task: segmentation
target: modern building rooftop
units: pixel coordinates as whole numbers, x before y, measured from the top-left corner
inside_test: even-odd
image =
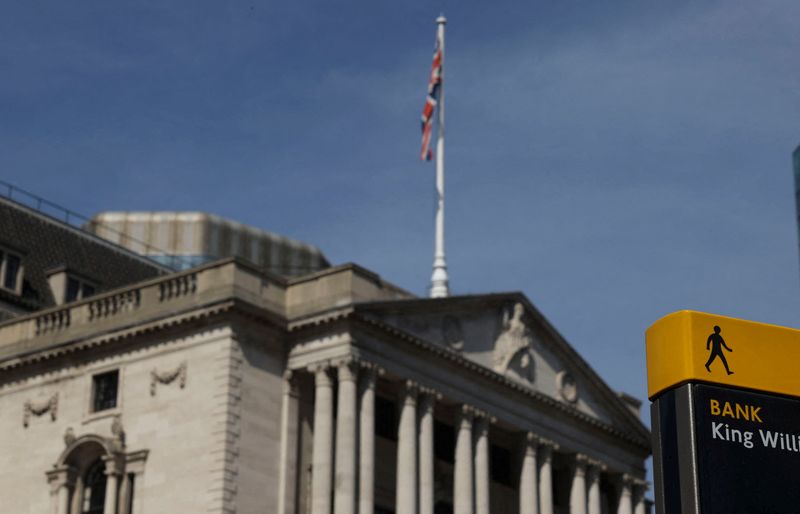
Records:
[[[236,256],[250,261],[265,270],[285,276],[296,276],[321,270],[330,266],[329,262],[318,248],[306,243],[204,212],[182,212],[160,211],[156,212],[105,212],[95,215],[86,225],[87,230],[136,252],[179,269],[184,269],[219,259]]]

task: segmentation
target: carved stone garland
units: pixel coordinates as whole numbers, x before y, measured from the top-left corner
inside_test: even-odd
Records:
[[[30,400],[26,401],[24,406],[23,425],[26,429],[29,425],[31,415],[37,416],[41,416],[48,412],[50,413],[51,420],[53,421],[57,420],[58,401],[58,393],[54,393],[51,397],[43,402],[39,402],[35,403]]]
[[[185,388],[187,372],[187,363],[184,361],[173,370],[164,372],[158,372],[155,368],[151,372],[151,379],[150,392],[151,396],[155,396],[158,382],[159,383],[166,385],[171,383],[177,379],[179,379],[179,385],[181,389]]]

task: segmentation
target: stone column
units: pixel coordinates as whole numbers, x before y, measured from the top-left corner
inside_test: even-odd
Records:
[[[76,470],[69,466],[64,466],[47,472],[47,478],[50,486],[51,498],[51,514],[69,514],[70,506],[70,492],[74,487],[76,479]]]
[[[367,366],[362,374],[360,398],[360,439],[359,462],[359,514],[374,514],[375,442],[375,392],[377,369],[373,366]]]
[[[632,477],[626,474],[622,476],[618,505],[617,514],[633,514],[632,503]]]
[[[407,382],[403,391],[402,404],[398,432],[397,459],[396,494],[396,514],[416,514],[417,502],[417,432],[416,414],[417,404],[417,386],[411,381]]]
[[[57,503],[56,510],[57,514],[69,514],[69,489],[66,484],[63,484],[58,487],[56,495],[57,497]]]
[[[426,391],[420,398],[419,446],[419,514],[434,514],[434,509],[434,407],[435,401],[434,392]]]
[[[299,407],[299,391],[296,376],[290,369],[283,374],[283,390],[281,420],[281,441],[279,471],[278,514],[293,514],[295,510],[295,494],[297,474],[297,457]]]
[[[346,360],[338,364],[338,402],[336,422],[334,514],[355,514],[356,504],[356,456],[357,448],[356,444],[357,430],[356,412],[357,408],[357,369],[351,360]]]
[[[472,444],[472,428],[473,416],[471,408],[463,405],[456,421],[456,427],[457,435],[455,452],[454,475],[454,492],[453,496],[454,506],[453,514],[474,514],[473,499],[473,467]]]
[[[634,487],[633,501],[634,507],[634,514],[646,514],[645,496],[648,486],[646,482],[637,480]]]
[[[590,461],[587,472],[588,492],[588,514],[601,514],[600,474],[605,468],[602,464],[596,461]]]
[[[537,448],[539,441],[537,437],[531,433],[527,433],[524,442],[523,447],[522,464],[520,469],[519,490],[519,514],[539,514],[537,458]]]
[[[490,514],[490,483],[489,442],[488,438],[489,426],[489,419],[485,415],[475,418],[475,466],[474,470],[475,480],[475,514]]]
[[[315,374],[314,428],[313,441],[312,472],[312,514],[331,514],[331,509],[333,442],[333,387],[327,364],[315,366],[311,371]]]
[[[130,502],[131,486],[130,479],[126,472],[121,478],[121,482],[119,486],[119,492],[118,497],[117,512],[120,514],[130,514],[128,511],[128,506]]]
[[[540,514],[553,514],[554,510],[553,499],[552,472],[552,453],[555,449],[555,444],[548,441],[542,441],[539,451],[540,468],[539,473],[539,488]]]
[[[573,468],[573,474],[570,492],[570,514],[587,514],[586,481],[586,467],[588,460],[586,456],[581,454],[576,454],[574,459]]]
[[[103,514],[117,514],[117,509],[116,508],[119,502],[118,493],[118,480],[120,472],[119,466],[115,457],[104,457],[105,465],[106,485],[105,500]]]

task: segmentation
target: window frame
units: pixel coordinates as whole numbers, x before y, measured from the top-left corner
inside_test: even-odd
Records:
[[[97,414],[118,409],[119,405],[120,379],[119,369],[112,369],[103,372],[92,374],[92,378],[91,382],[92,386],[90,404],[90,410],[91,414]],[[100,377],[115,376],[115,381],[113,406],[102,408],[97,408],[99,383],[101,385]]]
[[[24,272],[23,255],[20,251],[13,250],[6,246],[0,246],[0,289],[7,291],[19,296],[22,292],[22,287]],[[9,256],[15,257],[18,261],[18,266],[15,278],[14,287],[10,288],[6,286],[6,276],[8,265],[8,260]]]
[[[97,294],[98,288],[96,283],[73,273],[67,272],[66,275],[66,281],[64,285],[64,292],[62,302],[62,304],[65,304],[79,301]],[[77,296],[72,299],[68,299],[70,281],[77,283]],[[91,293],[87,295],[86,290],[87,287],[91,288]]]
[[[91,423],[99,419],[108,418],[121,414],[123,398],[124,377],[123,368],[118,365],[111,365],[109,366],[99,367],[88,372],[86,377],[87,383],[84,401],[85,409],[82,424],[86,424]],[[116,407],[98,411],[93,411],[95,398],[94,383],[94,377],[113,371],[117,371],[117,386]]]

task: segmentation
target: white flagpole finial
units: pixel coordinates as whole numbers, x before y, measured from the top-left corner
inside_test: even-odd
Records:
[[[436,150],[436,183],[437,199],[435,225],[435,249],[430,294],[430,298],[449,297],[449,283],[445,258],[444,237],[444,111],[445,107],[444,80],[444,62],[445,56],[444,33],[446,18],[441,14],[437,19],[439,47],[441,52],[441,69],[440,96],[437,107],[438,113],[438,130]]]

